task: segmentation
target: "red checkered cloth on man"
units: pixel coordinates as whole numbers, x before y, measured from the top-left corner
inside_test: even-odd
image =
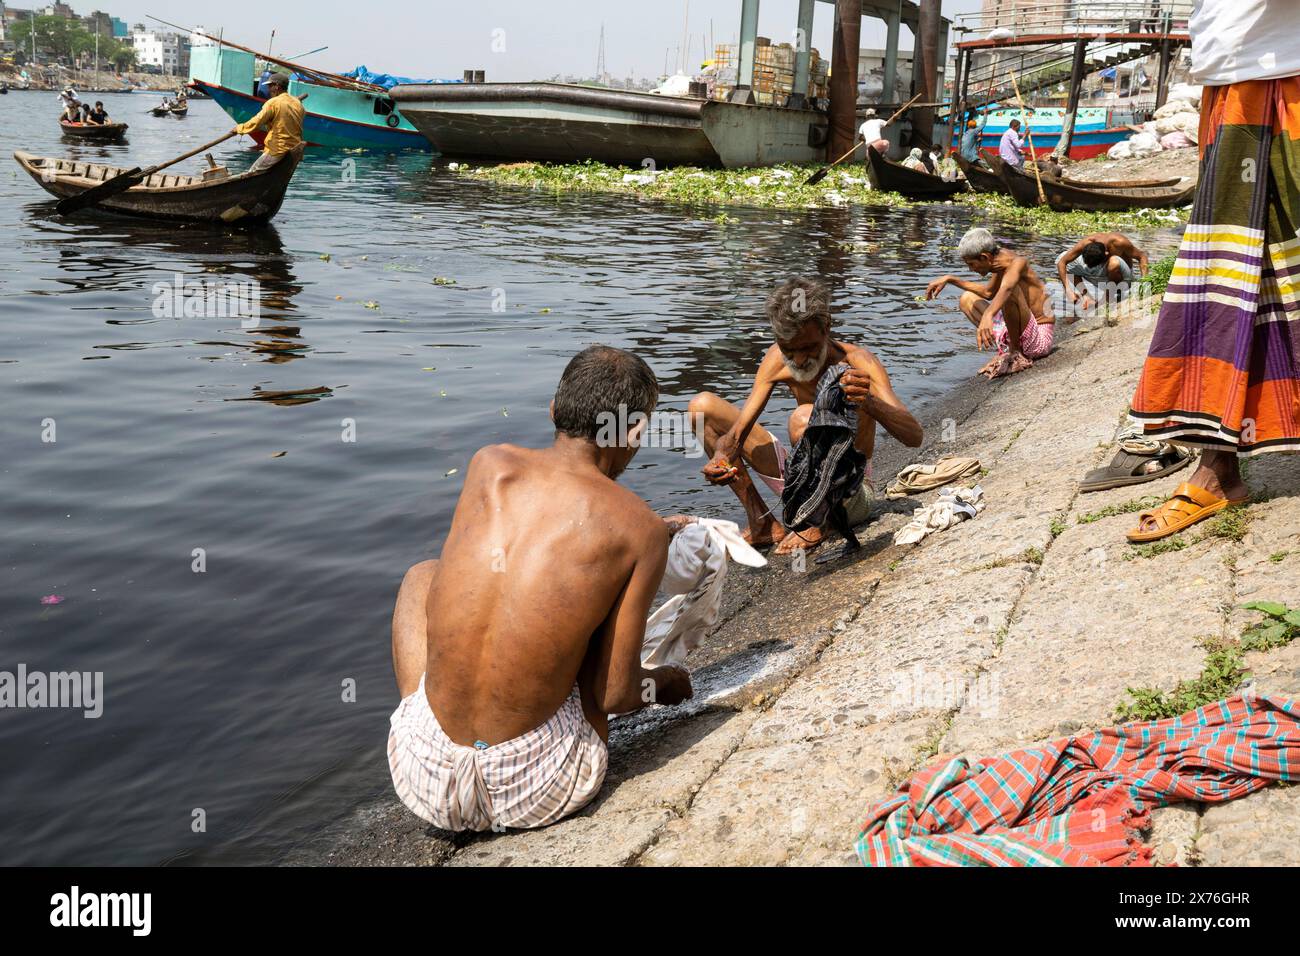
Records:
[[[1148,825],[1150,809],[1184,800],[1213,804],[1244,796],[1277,781],[1300,780],[1300,703],[1276,698],[1237,696],[1166,720],[1131,723],[972,763],[962,758],[938,761],[903,784],[898,795],[873,807],[855,845],[863,864],[885,866],[1150,865],[1150,848],[1142,845],[1137,833]]]

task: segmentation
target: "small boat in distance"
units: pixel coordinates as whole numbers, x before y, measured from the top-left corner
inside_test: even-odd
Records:
[[[1193,200],[1197,183],[1190,180],[1186,185],[1152,186],[1127,186],[1100,188],[1095,183],[1083,186],[1044,175],[1040,180],[1047,206],[1058,212],[1079,211],[1101,212],[1122,211],[1137,208],[1171,208],[1188,204]],[[1029,207],[1041,205],[1039,197],[1039,182],[1033,173],[1023,171],[998,160],[993,165],[1018,205]]]
[[[100,141],[120,141],[129,127],[127,123],[108,123],[104,124],[82,123],[71,123],[60,119],[60,126],[62,134],[68,137]]]
[[[171,106],[169,111],[171,115],[179,118],[183,118],[187,115],[188,109],[188,104],[184,102],[175,103]]]
[[[138,185],[105,199],[96,207],[121,214],[157,220],[173,220],[244,226],[265,224],[278,213],[289,183],[303,155],[304,148],[300,145],[268,169],[231,175],[219,167],[195,176],[159,172],[151,175]],[[45,190],[60,199],[77,195],[130,170],[103,164],[40,156],[21,150],[14,153],[15,161]]]
[[[872,147],[868,145],[868,177],[874,190],[896,192],[909,198],[921,200],[934,199],[945,199],[968,188],[966,182],[960,180],[946,181],[939,176],[913,169],[890,161]]]

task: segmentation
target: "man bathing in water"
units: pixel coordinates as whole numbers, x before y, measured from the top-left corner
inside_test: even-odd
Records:
[[[1114,232],[1089,234],[1056,259],[1057,273],[1069,303],[1079,302],[1079,313],[1089,313],[1100,298],[1116,304],[1131,287],[1135,274],[1139,277],[1145,276],[1149,266],[1148,255],[1125,235]]]
[[[399,590],[393,621],[393,656],[401,704],[392,717],[388,753],[396,792],[413,813],[449,831],[543,826],[575,812],[591,800],[602,785],[607,765],[608,715],[636,711],[652,702],[672,705],[692,697],[688,673],[679,667],[642,668],[641,653],[648,611],[664,572],[670,535],[689,519],[658,517],[640,498],[615,482],[634,456],[659,393],[655,376],[643,360],[623,350],[593,345],[568,362],[551,405],[555,442],[544,450],[502,445],[483,447],[473,456],[440,558],[410,568]],[[610,422],[630,422],[627,433],[610,442]]]
[[[790,449],[798,443],[808,423],[819,380],[826,369],[842,362],[851,366],[840,379],[848,401],[858,407],[858,431],[854,446],[870,460],[874,449],[876,422],[909,447],[920,446],[923,435],[920,425],[895,394],[883,365],[869,350],[832,338],[829,287],[817,280],[798,278],[780,285],[767,298],[766,313],[776,340],[765,352],[746,401],[740,408],[709,391],[695,396],[688,405],[692,422],[703,425],[703,441],[710,460],[702,471],[711,484],[731,486],[743,505],[748,521],[747,540],[759,546],[778,542],[777,554],[818,545],[826,534],[814,527],[789,535],[768,509],[745,468],[748,464],[777,495],[783,491],[787,450],[778,437],[757,423],[778,384],[788,386],[799,404],[787,420]],[[851,525],[863,522],[870,513],[870,491],[865,484],[846,505]]]
[[[928,283],[926,299],[936,299],[950,283],[963,291],[958,305],[977,330],[977,345],[980,350],[996,346],[998,354],[980,372],[993,379],[1032,367],[1032,360],[1046,356],[1053,347],[1054,321],[1045,285],[1026,258],[1000,245],[987,229],[973,228],[964,235],[957,252],[973,272],[993,278],[983,285],[946,275]]]

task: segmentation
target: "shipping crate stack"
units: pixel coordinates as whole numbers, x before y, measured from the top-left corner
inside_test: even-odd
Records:
[[[773,45],[769,38],[759,36],[756,40],[754,73],[752,86],[755,102],[761,105],[784,106],[793,89],[795,52],[790,43]],[[736,86],[739,63],[738,50],[736,44],[718,44],[715,48],[713,63],[712,99],[727,99]],[[805,94],[810,98],[825,98],[828,94],[828,64],[814,47],[810,52],[808,89]]]

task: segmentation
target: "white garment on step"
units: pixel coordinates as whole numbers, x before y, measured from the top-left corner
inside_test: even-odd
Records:
[[[726,574],[727,557],[749,567],[765,567],[767,560],[744,540],[735,521],[700,518],[680,530],[670,542],[667,563],[661,587],[670,597],[648,618],[642,650],[642,665],[648,668],[681,663],[717,621]]]
[[[945,488],[940,496],[932,504],[915,509],[911,520],[896,533],[893,540],[895,544],[912,544],[935,532],[945,530],[963,521],[974,517],[986,507],[982,486],[977,485],[973,487]]]

